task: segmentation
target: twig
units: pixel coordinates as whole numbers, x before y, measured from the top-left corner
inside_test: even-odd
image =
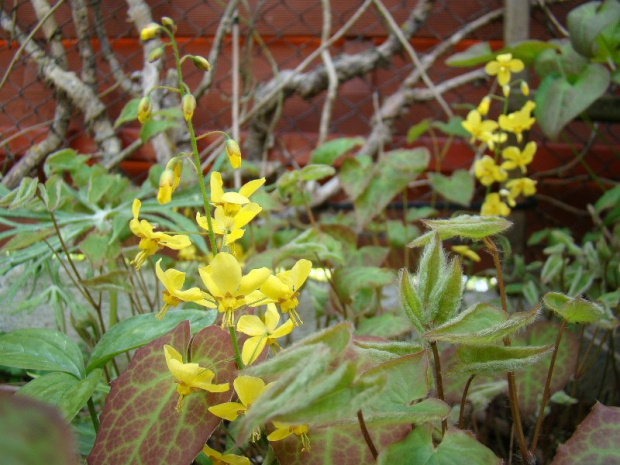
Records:
[[[546,15],[550,21],[558,30],[564,37],[569,37],[569,33],[567,29],[563,27],[556,17],[551,11],[546,4],[545,0],[536,0],[537,4]]]
[[[7,80],[9,75],[22,52],[26,47],[32,38],[45,23],[47,19],[51,17],[57,8],[63,4],[65,0],[58,0],[56,4],[48,11],[44,17],[40,19],[36,26],[32,29],[28,36],[20,40],[20,46],[14,55],[6,70],[4,75],[0,83],[0,90],[2,89]],[[14,22],[11,18],[7,18],[7,22],[11,25],[7,28],[3,22],[2,26],[7,32],[14,33],[16,26]],[[5,13],[2,10],[2,19],[4,20]],[[21,31],[14,35],[21,35]]]
[[[449,118],[453,116],[453,113],[441,94],[430,79],[417,54],[390,13],[381,0],[373,0],[373,2],[380,13],[389,24],[393,34],[397,37],[401,44],[408,54],[419,71],[422,79],[444,111]]]
[[[321,52],[321,57],[327,73],[328,81],[328,88],[323,107],[321,116],[317,146],[320,146],[325,143],[329,132],[329,123],[331,118],[333,103],[336,97],[339,82],[337,73],[328,48],[326,48]],[[321,42],[324,43],[329,39],[329,35],[331,31],[331,13],[330,0],[321,0],[322,5],[323,19]]]
[[[95,59],[91,43],[89,16],[88,10],[84,0],[72,0],[70,4],[78,42],[78,50],[82,64],[81,77],[85,84],[89,86],[95,91],[97,80]]]
[[[588,216],[588,212],[581,210],[563,202],[553,197],[538,193],[537,193],[535,197],[540,200],[542,200],[560,208],[567,211],[579,216]]]

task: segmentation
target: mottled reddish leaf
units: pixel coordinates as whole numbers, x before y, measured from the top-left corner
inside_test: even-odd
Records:
[[[310,441],[310,452],[301,452],[301,442],[297,436],[292,435],[283,440],[271,443],[276,456],[281,464],[292,465],[306,465],[327,464],[350,465],[370,464],[375,462],[363,437],[359,425],[342,425],[311,428],[308,434]],[[375,446],[380,451],[385,449],[388,445],[404,438],[411,429],[410,425],[384,425],[380,426],[368,425],[369,432]]]
[[[550,356],[546,356],[541,362],[528,367],[523,372],[516,374],[520,410],[525,417],[538,413],[550,361]],[[551,394],[563,389],[574,373],[578,352],[578,342],[576,336],[570,330],[564,330],[555,363],[550,389]],[[558,324],[550,322],[539,322],[532,326],[526,333],[523,339],[526,344],[532,346],[554,344],[559,328]],[[517,337],[514,343],[519,343],[521,337]]]
[[[620,411],[620,407],[609,407],[597,402],[588,415],[581,423],[574,434],[566,443],[559,446],[558,451],[551,465],[594,464],[616,465],[620,463]]]
[[[77,463],[75,458],[73,439],[69,427],[58,410],[48,405],[27,397],[17,396],[0,395],[0,463],[5,464],[34,465],[72,465]]]
[[[190,341],[190,326],[188,321],[184,321],[164,336],[137,350],[127,370],[112,383],[101,418],[101,423],[94,447],[89,457],[88,464],[146,464],[164,463],[171,464],[189,464],[201,450],[205,442],[221,421],[208,412],[208,405],[229,401],[232,395],[233,355],[228,333],[215,326],[208,327],[198,333],[192,342],[192,361],[217,370],[214,383],[231,383],[231,388],[227,393],[210,394],[200,391],[187,397],[182,412],[175,411],[178,396],[173,378],[167,368],[163,348],[166,343],[181,352],[185,361]]]

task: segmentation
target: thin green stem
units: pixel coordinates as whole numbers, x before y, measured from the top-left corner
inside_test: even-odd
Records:
[[[99,420],[97,415],[92,397],[88,399],[87,404],[91,419],[92,422],[95,430],[95,432],[97,432],[99,428]]]
[[[230,327],[229,325],[229,331],[231,338],[233,346],[234,354],[237,365],[239,370],[242,370],[244,367],[241,357],[240,353],[236,334],[235,327],[231,325]]]
[[[437,388],[438,398],[443,401],[444,401],[443,381],[442,380],[440,359],[436,343],[435,341],[430,343],[434,359],[434,367],[435,377]],[[447,422],[444,418],[442,421],[442,434],[446,432],[447,428]]]
[[[548,400],[550,392],[550,385],[553,373],[555,363],[562,335],[566,325],[566,320],[563,319],[556,338],[554,349],[551,359],[546,380],[538,416],[532,441],[530,448],[531,454],[535,453],[537,444],[539,437],[545,410],[546,404]]]
[[[188,131],[189,131],[194,163],[197,171],[197,175],[202,196],[208,228],[208,233],[213,256],[217,255],[217,248],[215,240],[215,236],[213,230],[209,204],[209,197],[207,193],[201,166],[196,137],[191,118],[187,122]],[[186,93],[186,87],[182,78],[181,63],[178,49],[173,33],[163,26],[162,28],[170,38],[175,60],[179,90],[182,99]]]

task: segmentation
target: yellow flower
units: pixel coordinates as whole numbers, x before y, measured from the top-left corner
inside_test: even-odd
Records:
[[[241,208],[234,216],[227,216],[221,206],[216,207],[212,221],[213,232],[218,235],[222,235],[224,239],[224,245],[230,245],[245,235],[243,227],[247,225],[262,209],[257,203],[248,203]],[[208,223],[206,218],[197,212],[196,219],[199,226],[208,231]]]
[[[303,323],[296,311],[298,304],[299,291],[301,287],[305,282],[311,270],[312,264],[309,260],[301,259],[295,264],[291,270],[279,273],[274,276],[270,276],[261,287],[261,292],[280,306],[282,313],[288,313],[295,326]]]
[[[225,145],[225,150],[232,168],[235,169],[240,168],[242,159],[239,146],[235,140],[231,139],[227,139]]]
[[[172,194],[178,186],[180,181],[182,170],[182,160],[177,157],[173,157],[167,164],[165,169],[162,173],[159,180],[159,188],[157,198],[158,202],[163,205],[170,202]]]
[[[524,69],[524,64],[521,60],[512,58],[512,54],[507,53],[498,55],[495,60],[488,63],[485,67],[485,72],[491,76],[497,75],[498,82],[501,87],[509,83],[511,75],[511,73],[518,73]]]
[[[530,129],[535,122],[535,118],[531,116],[531,113],[536,106],[536,104],[532,101],[527,101],[522,108],[522,109],[507,115],[499,115],[499,125],[502,130],[514,133],[517,137],[517,141],[521,142],[523,137],[522,133]]]
[[[196,106],[196,98],[190,93],[188,93],[183,96],[181,105],[183,114],[185,119],[188,123],[192,119]]]
[[[277,429],[267,436],[268,441],[278,441],[284,439],[292,434],[294,434],[299,437],[302,443],[302,452],[306,451],[310,452],[310,443],[308,435],[308,425],[290,425],[274,421],[273,424]]]
[[[521,81],[520,87],[521,89],[522,94],[525,96],[529,96],[530,90],[528,83],[525,81]]]
[[[213,465],[249,465],[251,464],[250,460],[246,457],[236,455],[232,454],[223,454],[206,445],[203,447],[203,451],[208,458],[210,458]]]
[[[292,330],[294,325],[291,319],[279,327],[280,316],[274,304],[269,304],[263,318],[255,315],[245,315],[240,318],[237,324],[237,330],[251,337],[244,342],[242,353],[242,360],[244,365],[249,365],[253,363],[262,352],[266,345],[271,346],[274,351],[281,348],[277,343],[276,339],[289,334]]]
[[[498,127],[498,123],[491,120],[482,120],[482,114],[477,110],[471,110],[468,114],[466,120],[461,123],[462,127],[466,129],[472,136],[469,142],[473,143],[477,139],[483,142],[489,142],[492,138],[493,131],[495,131]]]
[[[229,383],[219,384],[212,384],[215,375],[212,371],[200,366],[196,363],[183,363],[181,354],[172,347],[168,345],[164,345],[164,349],[167,366],[178,385],[176,389],[179,395],[176,410],[181,411],[185,397],[200,390],[204,390],[210,392],[225,392],[229,390]]]
[[[510,170],[511,169],[520,168],[522,173],[526,174],[526,166],[532,162],[537,148],[536,142],[532,141],[525,145],[525,147],[522,152],[518,147],[510,146],[504,149],[502,153],[503,158],[507,161],[502,162],[501,168]]]
[[[148,95],[142,98],[139,103],[138,110],[138,119],[140,123],[144,123],[149,117],[151,113],[152,109],[152,103]]]
[[[223,187],[223,182],[220,172],[214,171],[211,175],[210,185],[211,191],[211,203],[215,206],[220,206],[224,208],[224,213],[228,216],[234,216],[240,210],[243,205],[250,203],[249,197],[259,188],[265,183],[265,178],[262,178],[250,181],[240,188],[239,192],[224,192]]]
[[[161,258],[156,262],[156,275],[165,288],[162,292],[162,296],[164,304],[162,308],[156,317],[161,320],[171,306],[176,307],[181,301],[190,302],[194,302],[200,305],[215,309],[215,304],[204,299],[203,293],[197,286],[184,291],[181,290],[184,283],[186,274],[174,269],[169,269],[164,272],[160,267]]]
[[[234,421],[240,415],[245,415],[251,406],[263,393],[271,385],[266,385],[262,379],[256,377],[241,375],[236,378],[233,383],[234,387],[240,402],[229,402],[209,407],[209,411],[214,415],[229,421]]]
[[[480,115],[485,116],[488,114],[490,107],[491,99],[489,96],[485,96],[481,101],[477,108],[477,110]]]
[[[501,199],[499,193],[492,193],[487,195],[485,201],[482,206],[481,210],[481,214],[485,216],[501,216],[505,217],[509,215],[511,210]]]
[[[140,35],[140,39],[144,42],[151,40],[156,37],[160,29],[160,25],[156,24],[158,23],[151,22],[141,30]]]
[[[153,226],[146,220],[139,220],[138,217],[141,204],[140,200],[135,199],[132,206],[133,219],[131,220],[129,225],[132,233],[140,238],[139,247],[141,251],[129,264],[135,264],[136,269],[140,268],[148,256],[152,255],[160,248],[167,247],[176,250],[180,250],[192,244],[189,237],[184,235],[177,235],[173,236],[165,234],[161,232],[153,232]]]
[[[492,157],[485,155],[474,163],[474,173],[483,185],[488,186],[496,182],[503,182],[507,177],[506,171],[497,165]]]
[[[265,298],[257,289],[270,277],[270,271],[266,268],[254,269],[243,277],[240,265],[234,256],[225,252],[218,253],[208,266],[199,268],[200,277],[216,303],[219,312],[224,314],[222,326],[234,326],[234,310],[249,305],[255,305]]]
[[[464,257],[476,262],[481,262],[481,257],[467,245],[455,245],[451,247],[454,252]]]
[[[506,183],[506,187],[510,190],[510,193],[513,198],[517,198],[521,194],[527,197],[535,194],[537,181],[531,179],[526,177],[511,180]]]

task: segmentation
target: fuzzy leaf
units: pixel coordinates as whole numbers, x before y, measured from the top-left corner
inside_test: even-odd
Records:
[[[474,177],[466,170],[455,170],[450,177],[437,173],[430,172],[427,174],[433,188],[449,201],[465,206],[469,206],[474,193]]]
[[[519,407],[524,417],[537,414],[539,409],[543,391],[548,371],[548,365],[541,363],[528,367],[519,374],[517,386],[518,391]],[[564,330],[557,355],[549,392],[554,393],[564,388],[574,374],[578,356],[578,340],[574,333],[569,330]],[[551,322],[542,321],[533,325],[523,336],[517,335],[513,341],[515,345],[536,346],[554,344],[560,325]]]
[[[14,396],[2,395],[0,399],[0,454],[0,463],[8,465],[77,465],[71,431],[57,409],[33,399],[21,396]]]
[[[79,380],[72,375],[61,372],[54,372],[43,375],[34,379],[18,390],[17,395],[22,395],[37,399],[43,402],[56,406],[63,414],[66,419],[69,423],[85,405],[88,400],[92,395],[102,375],[102,370],[98,369],[90,373],[85,379]]]
[[[312,153],[310,159],[310,163],[317,164],[333,165],[338,158],[354,148],[360,146],[364,143],[365,139],[361,137],[354,137],[352,138],[340,138],[331,140],[316,148]]]
[[[432,292],[436,287],[441,286],[442,282],[445,278],[445,256],[442,245],[438,238],[434,237],[428,245],[424,249],[419,264],[417,275],[418,282],[417,289],[422,306],[422,324],[427,327],[432,321],[431,307],[430,303]]]
[[[424,327],[422,323],[424,319],[421,301],[413,284],[407,270],[403,268],[400,273],[399,279],[400,287],[399,292],[401,304],[404,311],[409,320],[418,333],[421,334],[424,332]]]
[[[620,441],[620,407],[609,407],[597,402],[569,440],[565,443],[560,445],[551,465],[598,464],[611,464],[620,463],[620,451],[617,446]]]
[[[593,302],[588,301],[578,296],[573,298],[557,292],[552,292],[547,294],[543,297],[543,301],[546,307],[557,313],[569,323],[593,323],[605,316],[605,312],[601,307]]]
[[[206,328],[196,335],[192,344],[192,361],[202,366],[216,370],[214,383],[231,383],[231,389],[223,393],[209,393],[198,391],[188,396],[181,412],[175,410],[178,397],[174,380],[166,365],[163,347],[167,343],[183,354],[187,353],[190,340],[190,322],[184,321],[174,329],[160,338],[137,350],[128,368],[113,382],[100,418],[101,422],[93,449],[87,460],[90,465],[117,463],[145,464],[158,463],[189,463],[198,455],[207,439],[221,421],[207,410],[209,406],[229,401],[233,393],[232,382],[235,371],[232,347],[228,333],[215,325]]]
[[[501,464],[502,460],[496,457],[492,451],[475,439],[472,433],[457,429],[449,429],[445,434],[440,444],[435,447],[433,440],[433,426],[429,424],[415,428],[404,440],[391,445],[380,453],[377,463],[381,465],[397,464],[402,465],[450,465],[459,463],[475,465],[482,465]]]
[[[461,215],[450,219],[440,220],[423,220],[423,223],[432,231],[418,238],[408,246],[415,247],[429,243],[433,234],[438,233],[441,240],[456,237],[479,240],[485,237],[495,235],[501,233],[509,228],[513,223],[501,217],[484,216]]]
[[[0,199],[0,208],[5,208],[12,210],[19,208],[30,202],[37,193],[38,180],[34,178],[24,177],[21,180],[19,185],[1,198]]]
[[[377,377],[386,377],[385,387],[378,398],[364,411],[370,415],[374,412],[379,413],[383,411],[397,410],[402,407],[408,406],[412,401],[426,397],[431,386],[429,376],[429,364],[427,352],[423,351],[390,360],[380,364],[366,371],[361,375],[359,379],[373,379]]]
[[[59,371],[69,373],[79,378],[84,377],[84,361],[79,347],[63,333],[47,329],[37,328],[15,330],[0,336],[0,358],[2,365],[18,368],[48,371]]]
[[[423,337],[431,341],[440,341],[454,344],[483,345],[495,342],[533,323],[539,314],[539,306],[530,311],[510,314],[507,320],[502,310],[485,303],[477,303],[453,319],[423,335]]]
[[[396,341],[379,341],[374,338],[370,339],[359,337],[354,339],[352,348],[354,356],[357,360],[358,366],[358,370],[365,371],[382,363],[399,358],[404,356],[418,353],[423,349],[422,345],[416,343]]]
[[[442,324],[451,319],[455,316],[460,308],[464,285],[461,265],[459,258],[454,258],[447,266],[438,284],[434,287],[429,300],[429,311],[434,325]]]
[[[333,281],[337,292],[342,298],[347,299],[354,296],[360,289],[367,288],[380,288],[394,282],[394,275],[392,271],[385,269],[374,267],[364,266],[366,267],[356,267],[336,268],[333,274]]]
[[[299,175],[301,180],[306,181],[320,180],[334,175],[336,171],[333,167],[325,164],[311,164],[307,165],[301,170]]]
[[[125,319],[108,329],[93,350],[87,368],[87,372],[102,366],[117,355],[143,346],[157,338],[162,336],[170,331],[183,321],[188,320],[191,325],[192,335],[212,324],[215,320],[216,310],[170,310],[162,321],[158,320],[151,314],[138,315]]]
[[[541,279],[543,283],[549,283],[559,275],[563,267],[564,263],[563,258],[561,254],[551,254],[547,259],[545,263],[541,272]]]
[[[501,372],[518,371],[525,369],[527,366],[535,363],[552,349],[552,345],[538,347],[513,347],[491,346],[462,346],[458,348],[456,354],[459,361],[452,370],[453,373],[465,373],[487,375],[496,375]]]
[[[363,335],[380,337],[388,339],[397,337],[409,332],[412,328],[408,318],[401,314],[386,313],[374,316],[363,320],[357,324],[356,333],[358,335]]]
[[[114,259],[120,252],[120,244],[117,242],[109,243],[109,235],[99,233],[95,230],[92,230],[78,245],[80,249],[90,261],[93,268],[98,268],[109,260]]]

